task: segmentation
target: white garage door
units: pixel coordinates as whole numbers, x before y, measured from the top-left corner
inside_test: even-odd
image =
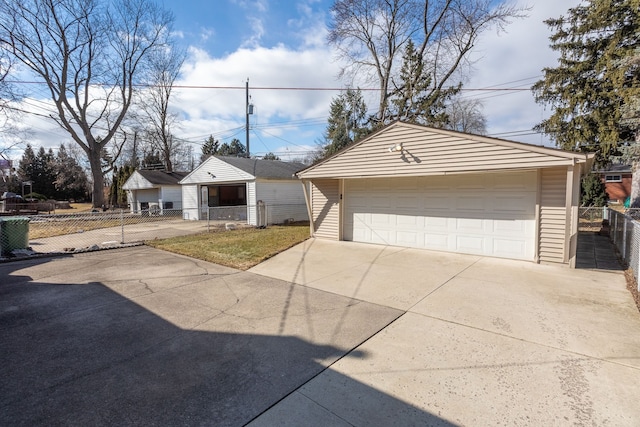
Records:
[[[533,260],[535,251],[536,172],[518,172],[407,178],[377,179],[354,179],[345,182],[344,209],[344,239],[361,242],[432,249],[463,253],[529,260]]]

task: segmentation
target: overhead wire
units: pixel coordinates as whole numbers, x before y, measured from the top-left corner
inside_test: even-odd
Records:
[[[480,88],[462,88],[463,98],[472,98],[482,100],[531,90],[523,84],[512,87],[502,87],[541,78],[543,76],[538,75],[496,84]],[[281,129],[319,126],[326,123],[327,117],[313,117],[304,119],[276,121],[267,123],[256,123],[251,126],[254,134],[258,135],[256,131],[259,130],[265,134],[300,148],[307,148],[272,133],[266,129]],[[233,138],[245,130],[245,125],[238,122],[239,126],[221,131],[200,135],[181,137],[175,137],[179,140],[189,144],[203,145],[207,137],[211,136],[223,139]],[[50,114],[49,115],[15,107],[9,107],[16,111],[52,120],[57,113],[47,102],[32,98],[25,104]],[[251,91],[271,90],[284,91],[345,91],[346,87],[302,87],[270,86],[252,86]],[[246,86],[204,85],[174,85],[173,88],[203,90],[207,89],[224,90],[246,90]],[[522,136],[541,133],[528,130],[499,133],[494,135]],[[41,81],[11,81],[10,83],[19,84],[40,85],[45,83]],[[357,88],[362,91],[379,91],[379,88]],[[152,87],[155,85],[136,85],[140,87]],[[260,140],[265,146],[264,141]]]

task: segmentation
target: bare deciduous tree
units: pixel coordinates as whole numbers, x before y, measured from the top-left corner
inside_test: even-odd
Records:
[[[447,117],[447,122],[445,127],[452,130],[479,135],[486,135],[486,120],[482,111],[483,105],[481,101],[477,99],[466,99],[458,97],[452,99],[445,108],[445,113]]]
[[[492,28],[503,29],[510,19],[523,16],[524,9],[490,0],[336,0],[331,10],[333,19],[329,29],[328,41],[338,50],[340,56],[347,64],[342,73],[356,73],[367,76],[372,81],[377,81],[380,91],[376,121],[385,124],[391,90],[392,77],[397,73],[404,46],[410,39],[414,42],[418,56],[424,59],[424,71],[430,80],[430,87],[423,97],[437,101],[441,92],[449,96],[448,88],[457,86],[459,82],[450,83],[465,62],[480,34]]]
[[[84,151],[90,165],[93,184],[93,204],[98,207],[104,203],[104,173],[102,161],[105,148],[112,144],[123,144],[114,142],[133,100],[135,87],[143,82],[143,71],[147,60],[156,49],[165,49],[173,16],[149,0],[22,0],[0,2],[0,47],[36,77],[43,80],[57,111],[50,116]],[[119,155],[120,147],[110,151]]]
[[[178,76],[185,58],[184,52],[180,50],[165,49],[157,51],[152,55],[148,70],[150,87],[141,93],[143,98],[140,104],[141,112],[141,118],[146,122],[146,134],[152,147],[160,153],[166,170],[172,171],[174,167],[174,161],[182,152],[182,143],[172,135],[172,129],[177,121],[178,115],[170,111],[169,104],[174,83]]]

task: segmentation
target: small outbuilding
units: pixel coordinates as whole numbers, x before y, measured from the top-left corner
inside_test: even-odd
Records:
[[[179,181],[187,176],[188,172],[170,172],[162,170],[136,170],[123,185],[122,188],[127,191],[127,198],[132,213],[143,212],[162,213],[166,210],[178,210],[182,209],[182,193]]]
[[[301,163],[226,156],[210,156],[182,180],[183,218],[195,220],[212,219],[241,221],[256,226],[308,220],[303,189],[294,173],[306,166]]]
[[[591,169],[594,155],[567,151],[404,123],[396,122],[328,158],[297,173],[304,185],[313,236],[321,238],[446,251],[459,253],[575,265],[580,187],[580,176]]]

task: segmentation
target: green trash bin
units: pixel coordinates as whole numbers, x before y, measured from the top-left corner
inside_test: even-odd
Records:
[[[0,217],[0,254],[4,256],[9,254],[16,249],[29,249],[29,224],[30,218],[26,217]]]

